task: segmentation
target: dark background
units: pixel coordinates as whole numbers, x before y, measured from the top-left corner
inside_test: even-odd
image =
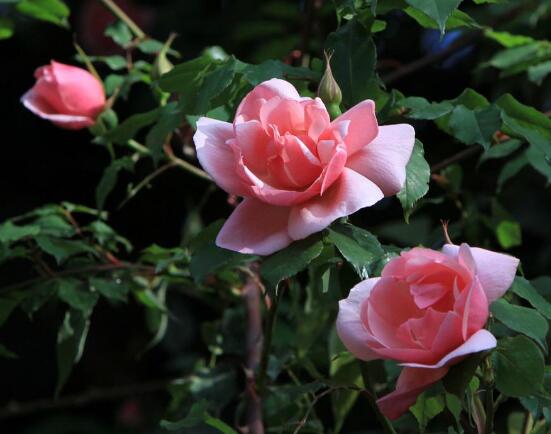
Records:
[[[20,19],[14,38],[0,42],[3,60],[0,66],[2,137],[0,164],[0,221],[44,204],[65,201],[95,206],[95,188],[109,159],[105,149],[91,143],[88,131],[73,132],[59,129],[31,114],[18,102],[22,94],[34,84],[33,70],[53,59],[75,64],[72,33],[89,54],[107,54],[117,49],[101,36],[108,17],[94,1],[72,1],[71,32],[49,24]],[[205,46],[219,45],[243,61],[256,62],[271,58],[290,59],[291,51],[303,45],[304,5],[298,0],[261,2],[249,0],[127,1],[120,3],[155,39],[164,40],[172,30],[180,34],[174,46],[186,60],[197,56]],[[170,303],[183,321],[172,322],[163,344],[137,360],[136,355],[148,339],[141,309],[132,305],[116,308],[102,304],[96,312],[83,360],[75,369],[62,395],[82,392],[94,387],[130,384],[172,377],[185,363],[169,365],[169,361],[202,350],[195,323],[214,315],[181,296]],[[120,210],[115,209],[124,195],[124,183],[144,177],[152,168],[143,164],[134,175],[126,175],[108,202],[111,224],[139,250],[153,243],[168,247],[178,245],[188,210],[206,194],[207,184],[178,170],[166,173]],[[465,162],[463,187],[482,212],[490,213],[492,195],[523,225],[523,245],[510,251],[522,259],[524,271],[530,278],[549,273],[551,254],[550,194],[542,177],[529,169],[507,184],[501,194],[495,197],[495,181],[503,162],[490,162],[476,169],[476,157]],[[8,402],[51,399],[56,381],[55,342],[60,313],[53,307],[30,321],[20,312],[14,315],[0,333],[0,340],[20,355],[18,360],[0,360],[0,408]],[[98,402],[77,409],[33,412],[30,416],[0,421],[1,433],[153,432],[169,397],[162,391]],[[491,100],[508,90],[520,100],[544,111],[551,109],[550,86],[539,88],[521,79],[498,80],[495,70],[475,71],[474,66],[497,47],[486,42],[475,43],[449,64],[436,63],[392,84],[406,95],[420,95],[434,101],[455,97],[469,85]],[[404,226],[397,199],[387,199],[377,206],[378,213],[366,209],[353,217],[353,222],[378,233],[383,241],[401,244],[434,243],[441,240],[438,219],[477,225],[477,240],[469,240],[465,231],[456,230],[457,237],[496,247],[496,241],[489,226],[470,222],[449,201],[439,205],[426,205],[412,219],[411,227]],[[410,18],[398,14],[391,17],[386,31],[377,37],[382,73],[427,54],[420,43],[424,31]],[[415,125],[431,165],[464,149],[429,124]],[[318,13],[308,39],[309,51],[319,58],[326,35],[337,27],[332,6],[328,0]],[[211,194],[201,215],[205,223],[227,216],[231,210],[222,191]],[[128,100],[116,107],[120,119],[150,107],[146,89],[137,86]],[[25,269],[4,270],[0,282],[23,281]],[[429,197],[444,196],[444,191],[433,182]],[[358,415],[358,426],[366,416]]]

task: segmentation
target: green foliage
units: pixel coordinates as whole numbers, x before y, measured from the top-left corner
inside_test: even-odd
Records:
[[[425,196],[428,191],[428,185],[430,178],[430,168],[424,157],[424,152],[422,143],[418,140],[416,140],[411,158],[406,168],[406,179],[404,187],[397,195],[402,205],[406,222],[408,222],[411,215],[418,200]]]
[[[62,27],[69,28],[68,18],[70,13],[70,10],[62,0],[22,0],[17,3],[17,9],[20,13],[39,20],[47,21]]]
[[[406,0],[407,3],[413,7],[421,11],[431,18],[436,21],[441,32],[443,34],[445,30],[447,21],[450,16],[457,8],[462,1],[463,0]]]
[[[543,381],[544,371],[544,360],[540,350],[530,339],[521,336],[510,338],[505,338],[499,341],[497,349],[493,354],[496,387],[502,393],[508,396],[518,397],[532,394],[539,390]]]

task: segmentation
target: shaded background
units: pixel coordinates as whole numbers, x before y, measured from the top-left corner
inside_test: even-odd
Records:
[[[136,357],[149,339],[141,308],[131,305],[115,308],[102,303],[97,309],[83,359],[76,367],[62,395],[79,394],[92,388],[137,384],[136,394],[119,390],[112,399],[101,399],[77,408],[36,411],[21,418],[0,419],[0,432],[33,434],[155,432],[169,399],[155,381],[172,377],[188,368],[193,352],[207,352],[199,337],[198,324],[217,315],[188,298],[172,295],[171,308],[178,320],[172,320],[163,343],[140,358]],[[88,131],[75,132],[58,129],[25,110],[18,99],[34,83],[33,70],[53,59],[75,64],[71,33],[46,23],[20,19],[15,37],[0,43],[4,59],[0,70],[3,139],[0,163],[0,221],[44,204],[64,201],[95,206],[95,188],[109,159],[104,149],[91,143]],[[306,13],[304,2],[294,0],[261,2],[250,0],[140,1],[127,0],[118,3],[153,37],[164,41],[172,30],[179,34],[174,46],[186,60],[197,56],[206,46],[218,45],[242,60],[253,63],[272,58],[294,62],[293,50],[307,47],[314,57],[320,57],[326,35],[337,27],[331,2],[324,2],[306,36],[304,30]],[[497,201],[522,225],[523,244],[509,252],[522,258],[525,274],[531,278],[548,273],[551,262],[551,195],[543,177],[527,168],[496,197],[494,184],[503,162],[487,162],[477,170],[475,157],[463,163],[462,200],[477,204],[477,209],[461,213],[452,200],[426,205],[414,215],[410,227],[404,225],[397,199],[386,199],[373,210],[357,212],[352,221],[377,233],[383,242],[407,245],[422,243],[430,246],[442,240],[438,219],[452,220],[452,235],[476,244],[496,246],[492,223],[480,218],[480,214],[491,215]],[[168,247],[179,245],[188,213],[207,193],[207,184],[180,171],[167,172],[120,210],[115,209],[125,194],[124,184],[133,179],[139,180],[153,169],[145,163],[132,175],[125,175],[108,202],[111,224],[139,250],[153,243]],[[61,313],[53,307],[42,312],[31,322],[18,311],[0,331],[0,340],[20,355],[18,360],[0,359],[0,408],[11,401],[50,400],[56,383],[55,340]],[[496,48],[488,42],[476,42],[448,61],[436,63],[391,84],[406,95],[419,95],[434,101],[456,97],[465,87],[472,87],[492,100],[506,91],[543,111],[551,110],[551,88],[549,80],[540,88],[519,77],[499,81],[497,71],[474,69],[478,63]],[[407,17],[397,13],[388,19],[388,28],[377,37],[381,75],[445,46],[449,39],[440,40]],[[115,53],[117,48],[101,35],[111,18],[96,1],[69,1],[72,10],[71,31],[89,54]],[[425,146],[426,158],[432,165],[462,150],[462,146],[424,122],[414,125]],[[231,208],[223,191],[210,193],[201,215],[205,224],[228,215]],[[117,106],[120,119],[153,106],[146,91],[137,85],[128,100]],[[367,425],[371,414],[356,409],[346,433]],[[2,270],[1,283],[23,280],[25,268]],[[436,183],[432,183],[429,197],[437,198],[450,196]],[[549,37],[549,26],[540,26],[533,36]]]

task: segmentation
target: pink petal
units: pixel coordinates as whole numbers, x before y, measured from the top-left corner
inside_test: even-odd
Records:
[[[58,91],[66,110],[64,113],[69,114],[73,114],[86,116],[94,118],[102,111],[106,101],[103,86],[99,80],[86,70],[81,68],[52,61],[51,64],[53,74],[58,85]]]
[[[274,97],[262,104],[259,113],[259,118],[265,130],[268,131],[271,125],[275,126],[280,134],[283,135],[287,132],[292,132],[300,130],[304,130],[305,120],[304,106],[298,101],[290,99],[283,99],[280,97]]]
[[[231,194],[246,196],[251,194],[250,189],[243,182],[236,172],[236,166],[234,154],[231,148],[226,142],[234,137],[233,124],[203,117],[197,121],[197,130],[194,136],[194,140],[197,152],[197,156],[201,165],[222,189]]]
[[[336,323],[337,333],[339,337],[347,349],[357,358],[367,361],[379,358],[377,354],[368,347],[372,339],[361,319],[361,307],[363,302],[369,298],[372,289],[380,279],[378,278],[371,278],[361,282],[352,288],[347,298],[339,301],[339,311]]]
[[[476,353],[494,348],[496,347],[497,342],[494,336],[489,331],[482,329],[475,333],[466,341],[461,345],[446,355],[439,361],[435,364],[430,365],[414,363],[403,363],[402,366],[417,368],[434,369],[438,369],[457,361],[457,359],[462,358],[470,354]]]
[[[389,419],[394,420],[398,418],[406,412],[416,402],[418,395],[445,376],[448,371],[449,367],[445,367],[438,369],[423,369],[407,368],[403,369],[397,382],[395,391],[379,399],[377,403],[382,413]]]
[[[263,104],[268,100],[276,96],[282,98],[287,99],[300,100],[300,96],[292,84],[283,80],[274,78],[257,85],[241,102],[236,112],[236,120],[241,120],[259,119],[260,110]]]
[[[84,116],[61,114],[56,113],[52,107],[43,99],[36,95],[36,94],[32,88],[22,96],[21,101],[25,107],[38,116],[52,122],[59,127],[72,130],[76,130],[89,127],[95,124],[95,119]]]
[[[308,129],[307,133],[313,142],[317,142],[320,136],[330,125],[330,118],[325,106],[320,98],[316,98],[310,102],[308,102],[304,105],[306,125],[308,125]]]
[[[270,157],[268,146],[270,141],[270,137],[266,133],[260,122],[255,120],[245,122],[241,122],[234,124],[235,138],[243,156],[244,163],[258,176],[266,175],[266,165],[269,155]]]
[[[335,126],[343,121],[350,121],[347,134],[343,138],[347,146],[348,155],[352,155],[373,141],[378,136],[378,125],[375,113],[375,103],[369,99],[359,103],[333,121],[330,125]]]
[[[289,224],[289,232],[292,238],[296,240],[304,238],[329,226],[334,220],[351,214],[362,208],[373,205],[384,197],[382,191],[373,183],[366,178],[350,169],[344,168],[341,175],[327,191],[321,196],[313,198],[306,202],[292,207]]]
[[[380,126],[378,136],[370,143],[358,150],[354,155],[349,158],[347,166],[355,170],[371,180],[380,187],[386,196],[392,195],[400,191],[404,185],[406,174],[406,166],[410,158],[413,148],[415,140],[415,131],[409,124],[399,124],[398,125]]]
[[[507,290],[511,286],[514,279],[519,262],[519,259],[512,256],[494,252],[481,248],[471,247],[470,249],[477,268],[477,276],[485,292],[488,299],[488,304],[500,298]],[[447,244],[442,248],[442,252],[454,258],[458,256],[460,247],[455,245]]]
[[[289,245],[292,241],[287,232],[289,213],[289,208],[270,205],[254,199],[245,198],[236,208],[223,226],[216,239],[216,244],[220,247],[246,254],[269,255]]]

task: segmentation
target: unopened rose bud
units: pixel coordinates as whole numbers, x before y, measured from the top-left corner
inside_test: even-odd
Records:
[[[331,56],[325,52],[326,64],[326,68],[318,88],[318,95],[326,105],[331,117],[333,118],[341,114],[340,107],[339,107],[342,100],[342,93],[332,73],[330,64]]]

